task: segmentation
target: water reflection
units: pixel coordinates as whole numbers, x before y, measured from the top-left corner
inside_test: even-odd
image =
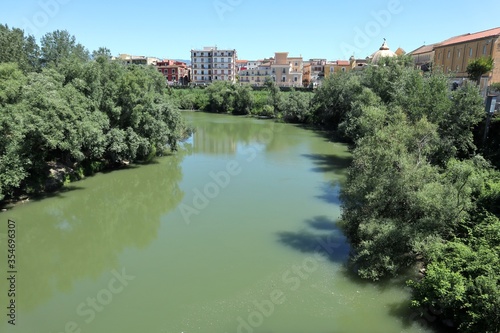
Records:
[[[197,113],[196,116],[188,113],[185,118],[190,119],[196,117],[196,130],[193,136],[193,152],[214,155],[236,155],[239,145],[248,145],[256,143],[264,144],[266,152],[275,152],[284,151],[291,146],[297,145],[300,141],[297,136],[282,135],[284,131],[289,131],[293,128],[284,124],[268,120],[249,119],[245,117],[245,121],[241,121],[241,117],[234,117],[230,118],[219,115]]]
[[[18,289],[23,291],[16,295],[19,310],[30,310],[48,299],[57,291],[67,292],[71,290],[74,283],[83,278],[97,278],[103,273],[119,266],[118,257],[127,248],[144,248],[157,236],[161,217],[176,207],[185,195],[178,186],[183,177],[180,165],[185,152],[181,151],[175,155],[162,158],[155,164],[98,175],[76,184],[83,190],[69,191],[53,198],[41,200],[2,214],[2,219],[10,218],[17,222]],[[0,279],[0,290],[7,290],[7,279]],[[5,249],[5,244],[1,244],[1,248]]]

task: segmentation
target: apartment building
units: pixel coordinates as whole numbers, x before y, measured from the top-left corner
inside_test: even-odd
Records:
[[[352,69],[352,65],[351,61],[347,60],[338,60],[334,61],[328,62],[324,65],[324,77],[326,78],[335,73],[342,72],[348,72]]]
[[[454,37],[440,43],[434,47],[434,68],[443,70],[446,73],[451,73],[456,80],[460,81],[468,77],[466,70],[469,62],[482,57],[492,57],[496,65],[492,71],[484,75],[481,80],[480,85],[483,90],[492,83],[500,82],[500,45],[500,27],[495,28],[475,33],[470,33]]]
[[[189,79],[188,80],[189,75],[188,68],[187,64],[184,62],[172,60],[163,60],[157,62],[156,66],[159,72],[163,74],[166,80],[169,85],[174,85],[179,84],[184,85],[188,83]]]
[[[275,52],[274,62],[271,65],[271,75],[272,79],[276,82],[278,86],[284,86],[295,87],[302,86],[303,76],[303,62],[302,57],[288,57],[288,52]]]
[[[272,73],[271,62],[261,63],[259,63],[256,67],[252,66],[243,70],[239,71],[239,83],[244,84],[249,84],[253,86],[262,86],[265,82],[266,78],[270,78]]]
[[[213,47],[205,47],[200,50],[191,50],[191,64],[192,68],[191,81],[195,84],[209,84],[216,81],[223,81],[236,82],[237,68],[236,62],[237,58],[237,53],[235,49],[219,49],[215,46]]]
[[[313,58],[315,59],[310,59],[309,62],[311,65],[311,82],[315,83],[319,83],[324,77],[324,67],[327,62],[327,59],[319,58]]]
[[[315,84],[312,82],[311,75],[311,64],[309,61],[305,61],[303,67],[303,76],[302,81],[304,86],[306,87],[310,85],[311,83]]]

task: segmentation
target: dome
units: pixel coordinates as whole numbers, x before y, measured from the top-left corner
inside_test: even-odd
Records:
[[[386,57],[393,57],[397,56],[397,54],[389,49],[385,39],[382,45],[379,50],[372,55],[372,64],[378,64],[381,58]]]

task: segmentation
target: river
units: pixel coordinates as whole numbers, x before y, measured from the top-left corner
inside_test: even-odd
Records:
[[[409,293],[400,283],[371,284],[360,281],[345,269],[350,246],[335,224],[340,215],[339,190],[345,177],[350,155],[345,145],[330,142],[319,133],[292,125],[242,117],[186,112],[184,116],[197,130],[175,155],[159,158],[156,163],[96,175],[68,185],[67,190],[42,200],[33,200],[0,214],[2,273],[9,277],[5,268],[7,220],[15,221],[15,297],[6,297],[11,282],[4,278],[0,282],[2,318],[0,332],[34,333],[88,332],[93,333],[362,333],[422,333],[431,331],[410,320],[415,315],[405,310]],[[15,300],[15,326],[7,323],[9,299]]]

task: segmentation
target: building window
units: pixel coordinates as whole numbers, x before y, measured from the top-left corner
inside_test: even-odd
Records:
[[[345,72],[346,70],[346,68],[344,67],[342,67],[342,72]]]
[[[330,72],[333,73],[334,72],[334,68],[332,65],[330,68]]]
[[[231,58],[227,58],[229,64],[231,62]]]
[[[440,60],[441,54],[442,53],[438,53],[438,60]]]
[[[280,81],[285,82],[286,82],[286,76],[282,76],[282,80]]]
[[[451,54],[451,51],[448,51],[447,56],[447,58],[450,58]]]
[[[461,51],[459,50],[458,49],[457,58],[460,58],[461,54]]]
[[[469,57],[472,57],[473,55],[473,49],[471,48],[469,48]]]
[[[483,55],[486,55],[487,51],[487,47],[485,44],[483,47]]]
[[[295,62],[295,66],[298,66],[298,62]]]
[[[286,69],[284,67],[282,70],[283,75],[285,72],[286,74]]]
[[[294,81],[297,82],[298,80],[297,76],[294,76]]]

